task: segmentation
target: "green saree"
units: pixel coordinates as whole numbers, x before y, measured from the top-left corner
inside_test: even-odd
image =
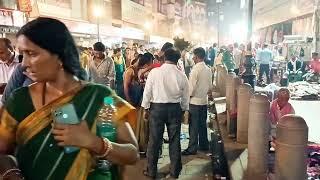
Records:
[[[15,142],[17,145],[17,152],[16,156],[18,161],[19,167],[27,180],[41,180],[48,179],[56,180],[64,179],[68,180],[73,179],[82,180],[89,179],[98,180],[107,178],[100,175],[99,176],[93,171],[92,167],[93,158],[86,148],[70,154],[65,154],[62,147],[57,146],[56,142],[51,134],[51,125],[52,121],[51,114],[51,110],[64,104],[70,102],[74,104],[77,113],[79,117],[83,117],[83,114],[87,111],[86,121],[93,134],[96,130],[95,125],[95,121],[97,114],[103,103],[104,96],[113,96],[115,101],[117,112],[114,116],[115,122],[127,120],[134,129],[135,127],[135,112],[134,108],[117,96],[112,93],[112,91],[104,86],[90,83],[72,90],[47,105],[36,111],[33,105],[28,86],[17,90],[13,93],[5,105],[5,109],[1,118],[0,131],[1,138],[11,137],[7,135],[13,132],[16,137]],[[113,168],[112,175],[113,179],[117,179],[117,168]],[[89,106],[90,101],[94,104]],[[93,100],[90,99],[95,96]],[[92,107],[88,110],[86,109]]]

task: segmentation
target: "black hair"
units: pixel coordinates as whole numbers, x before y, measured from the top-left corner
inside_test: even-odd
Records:
[[[121,52],[121,48],[117,48],[113,50],[113,53],[116,54],[119,52]]]
[[[130,65],[132,65],[136,63],[136,62],[140,60],[143,55],[142,54],[138,54],[138,57],[133,59],[130,63]]]
[[[201,47],[194,49],[193,54],[194,52],[194,56],[195,54],[198,58],[203,59],[205,58],[206,54],[205,50]]]
[[[133,46],[138,46],[138,43],[133,43]]]
[[[181,54],[180,51],[174,48],[169,48],[171,49],[167,49],[164,54],[165,60],[168,61],[172,62],[176,64],[177,64],[178,60],[181,58]]]
[[[154,58],[152,54],[150,53],[146,53],[142,55],[139,60],[138,65],[140,67],[141,67],[147,64],[152,63],[152,62]]]
[[[103,52],[106,50],[105,45],[101,42],[96,42],[93,46],[93,50]]]
[[[149,52],[147,52],[143,54],[152,60],[154,60],[156,58],[153,56],[154,55]]]
[[[167,42],[162,46],[161,51],[165,52],[167,50],[174,47],[172,43],[168,42]]]
[[[13,47],[11,41],[7,38],[0,38],[0,41],[3,41],[6,47],[11,51],[13,51]]]
[[[312,55],[312,57],[320,55],[316,52],[313,52]]]
[[[65,24],[60,21],[56,19],[43,17],[39,17],[29,22],[22,27],[17,33],[16,37],[23,35],[27,37],[31,41],[38,46],[48,51],[53,54],[57,55],[61,61],[63,65],[64,70],[68,72],[82,80],[86,79],[86,75],[85,71],[81,68],[79,58],[79,54],[75,43],[70,33]]]

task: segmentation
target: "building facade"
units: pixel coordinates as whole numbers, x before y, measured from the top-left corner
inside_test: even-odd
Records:
[[[254,1],[254,29],[255,33],[258,38],[257,40],[261,42],[273,43],[277,44],[283,41],[285,35],[299,35],[305,37],[314,37],[314,14],[315,0],[280,0],[276,1],[270,0],[265,0],[263,1]]]
[[[78,45],[85,46],[89,46],[98,39],[110,46],[115,44],[119,44],[123,41],[130,42],[139,42],[145,44],[160,45],[167,41],[171,41],[174,36],[182,36],[189,40],[196,41],[201,41],[206,39],[207,28],[206,2],[199,0],[20,0],[16,1],[6,0],[0,0],[0,23],[2,36],[13,34],[12,39],[14,39],[14,35],[23,24],[30,20],[40,17],[52,17],[57,18],[65,23],[73,35]]]

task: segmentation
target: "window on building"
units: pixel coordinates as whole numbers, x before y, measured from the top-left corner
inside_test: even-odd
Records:
[[[176,16],[180,16],[181,17],[182,16],[182,12],[183,0],[176,0],[175,3],[175,14]]]
[[[145,1],[144,3],[144,1],[146,0],[130,0],[144,6]]]
[[[167,14],[164,2],[164,0],[158,0],[158,12],[162,14]]]
[[[17,1],[9,0],[0,0],[0,8],[9,9],[17,9],[16,2]]]

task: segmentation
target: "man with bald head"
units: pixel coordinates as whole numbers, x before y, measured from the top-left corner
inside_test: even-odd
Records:
[[[19,63],[19,62],[15,60],[15,54],[10,40],[6,38],[0,38],[0,93],[1,95],[4,88],[9,80],[14,70]]]

